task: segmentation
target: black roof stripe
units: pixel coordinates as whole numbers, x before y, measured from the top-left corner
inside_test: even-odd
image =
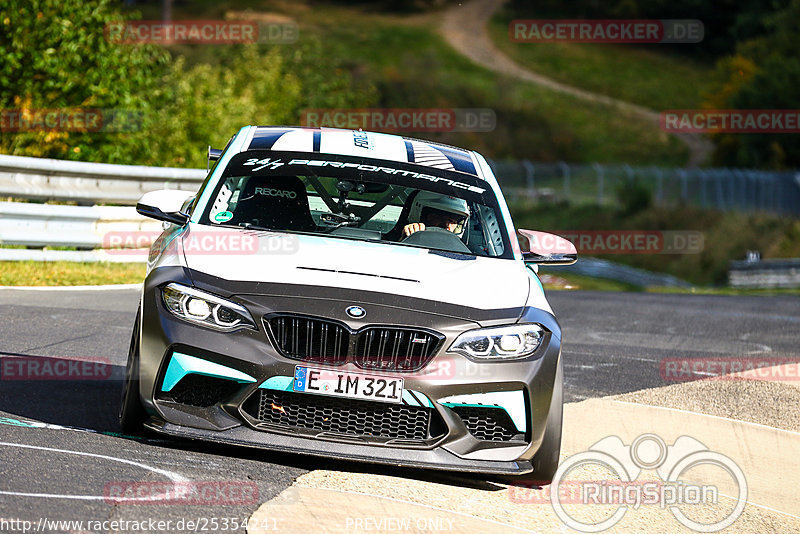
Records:
[[[320,152],[321,142],[321,131],[318,130],[313,133],[313,152],[317,153]]]
[[[415,161],[415,156],[413,146],[411,142],[406,139],[404,140],[407,154],[407,158],[409,163],[414,163]]]
[[[280,137],[289,132],[295,129],[266,129],[258,128],[254,134],[248,149],[270,149]]]

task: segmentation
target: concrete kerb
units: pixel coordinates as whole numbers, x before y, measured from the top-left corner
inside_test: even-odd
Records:
[[[292,531],[292,519],[301,520],[315,532],[430,532],[446,530],[449,524],[457,532],[566,531],[549,505],[511,503],[507,489],[488,491],[374,474],[321,471],[314,471],[299,478],[294,485],[260,507],[252,517],[250,532]],[[607,397],[565,404],[562,459],[584,451],[606,436],[617,436],[628,446],[641,434],[656,433],[670,446],[679,436],[689,436],[699,441],[711,451],[725,455],[736,463],[745,474],[748,488],[747,505],[740,519],[731,526],[738,531],[757,532],[764,529],[800,530],[800,502],[794,497],[794,489],[800,486],[800,472],[787,466],[787,459],[800,458],[800,433],[742,421],[665,407],[631,403]],[[628,513],[619,527],[658,526],[658,531],[687,531],[668,512],[656,506],[644,507]],[[718,485],[721,501],[735,502],[735,486],[720,473],[692,472],[692,482]]]

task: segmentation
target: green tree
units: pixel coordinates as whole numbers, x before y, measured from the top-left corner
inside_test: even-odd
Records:
[[[206,145],[222,148],[229,137],[244,125],[292,125],[300,123],[302,110],[317,108],[350,108],[373,104],[377,100],[373,86],[354,84],[349,73],[334,62],[326,61],[319,40],[309,40],[287,51],[280,47],[265,48],[257,45],[245,45],[232,48],[226,52],[227,62],[199,63],[190,68],[182,57],[176,61],[169,76],[170,100],[158,113],[159,120],[152,124],[148,132],[149,163],[170,166],[204,167],[206,163]]]
[[[150,45],[120,45],[106,40],[105,29],[124,20],[110,0],[4,0],[0,5],[0,58],[0,110],[79,109],[118,110],[118,117],[130,112],[134,118],[141,114],[145,122],[129,124],[135,128],[148,128],[147,119],[163,98],[162,82],[167,70],[168,54],[160,48]],[[3,131],[0,138],[0,151],[13,154],[101,161],[125,162],[147,154],[146,140],[143,135],[101,132],[79,132],[57,129],[48,131]]]
[[[766,109],[795,110],[800,109],[800,60],[797,56],[797,51],[800,47],[800,36],[795,29],[800,16],[800,0],[792,0],[788,7],[766,18],[764,24],[768,31],[766,35],[740,43],[734,56],[722,59],[718,64],[718,80],[716,88],[707,98],[707,107],[719,109]],[[713,137],[716,146],[714,164],[778,169],[800,167],[800,137],[796,134],[720,134]]]

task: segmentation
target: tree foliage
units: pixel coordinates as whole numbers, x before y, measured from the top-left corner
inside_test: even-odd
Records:
[[[221,146],[241,127],[250,124],[298,124],[303,108],[370,106],[376,101],[374,86],[354,83],[351,73],[335,62],[326,60],[321,42],[312,38],[294,46],[234,45],[218,52],[220,61],[197,61],[190,65],[181,55],[174,59],[165,49],[152,45],[110,43],[103,34],[107,25],[123,21],[110,0],[7,0],[0,8],[0,57],[6,59],[0,68],[0,109],[90,109],[113,110],[133,117],[122,131],[3,131],[0,140],[0,153],[131,164],[205,167],[207,145]]]
[[[764,23],[769,33],[740,43],[734,56],[723,58],[718,64],[716,89],[708,96],[707,107],[715,109],[757,109],[800,110],[800,58],[796,55],[800,45],[800,36],[797,32],[797,22],[800,18],[800,0],[793,0],[786,8],[765,18]],[[721,134],[714,136],[716,146],[714,164],[725,165],[780,169],[800,166],[800,135],[794,134]]]
[[[0,58],[0,110],[33,110],[96,109],[121,111],[136,116],[147,113],[157,105],[163,93],[160,88],[161,77],[167,68],[168,54],[154,46],[121,47],[106,40],[104,31],[108,24],[120,22],[122,18],[112,5],[111,0],[6,0],[0,4]],[[3,152],[28,155],[85,159],[87,151],[90,158],[101,160],[120,160],[123,151],[141,152],[144,147],[136,146],[136,139],[127,138],[135,146],[121,147],[110,143],[105,133],[58,130],[3,132],[0,143]]]

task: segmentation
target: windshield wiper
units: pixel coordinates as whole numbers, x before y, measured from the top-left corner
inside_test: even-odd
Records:
[[[244,228],[250,230],[264,231],[273,232],[279,232],[278,230],[257,225],[247,222],[242,222],[238,224],[238,227]]]

